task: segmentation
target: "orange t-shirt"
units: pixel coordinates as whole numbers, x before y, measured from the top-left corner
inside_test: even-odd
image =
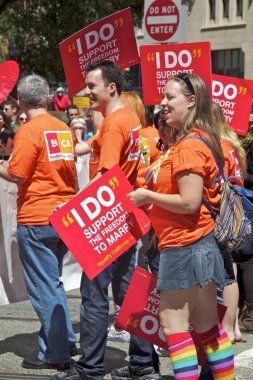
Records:
[[[225,140],[221,140],[221,145],[225,161],[225,166],[224,173],[225,177],[229,177],[234,176],[238,177],[242,176],[240,169],[240,167],[238,157],[236,151],[232,145],[231,144],[231,143]],[[236,179],[231,179],[231,182],[235,182],[237,184],[241,186],[243,186],[243,179],[241,178],[234,178]]]
[[[143,187],[147,188],[148,187],[145,181],[144,177],[144,173],[147,167],[148,166],[158,159],[159,157],[162,153],[157,147],[157,145],[159,138],[158,130],[153,126],[147,126],[142,129],[142,133],[143,141],[142,146],[145,150],[145,155],[141,154],[141,159],[139,164],[138,173],[135,186],[136,188],[141,187]]]
[[[118,164],[132,185],[134,185],[136,180],[138,163],[140,158],[140,148],[139,139],[141,131],[141,126],[137,115],[127,108],[121,108],[109,114],[105,117],[99,130],[99,134],[95,137],[92,143],[93,151],[90,158],[90,169],[92,166],[92,171],[91,180],[97,173],[97,172],[103,169],[109,169]]]
[[[165,155],[166,159],[162,160],[154,183],[153,181],[153,190],[159,193],[168,194],[179,194],[179,190],[177,180],[177,175],[184,171],[195,173],[203,177],[204,181],[204,186],[203,195],[213,208],[217,207],[220,197],[220,176],[213,156],[209,148],[203,142],[196,139],[185,139],[175,144]],[[200,208],[197,212],[190,214],[179,214],[171,212],[154,205],[151,211],[151,220],[159,240],[159,250],[169,246],[185,246],[191,244],[210,233],[214,228],[214,222],[210,213],[202,203]],[[196,128],[188,135],[200,135]]]
[[[45,225],[49,224],[48,218],[53,212],[56,206],[69,200],[75,195],[75,173],[73,143],[73,133],[67,125],[58,119],[48,114],[42,114],[35,117],[30,121],[19,128],[15,134],[13,152],[8,169],[8,173],[26,180],[18,186],[18,196],[17,203],[18,207],[17,218],[18,224],[25,225]]]

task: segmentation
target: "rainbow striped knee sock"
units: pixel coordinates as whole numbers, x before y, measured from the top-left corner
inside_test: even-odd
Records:
[[[166,337],[166,341],[168,345],[168,349],[173,368],[175,379],[186,380],[198,380],[198,365],[196,349],[191,336],[190,332],[183,332],[181,333],[171,334]]]
[[[200,334],[199,335],[201,339],[203,347],[206,353],[208,361],[214,377],[214,379],[221,380],[235,380],[234,367],[234,355],[232,346],[231,342],[228,337],[221,324],[218,324],[208,331]]]

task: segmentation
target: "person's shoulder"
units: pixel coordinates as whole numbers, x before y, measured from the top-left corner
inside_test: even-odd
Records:
[[[20,127],[17,131],[16,133],[17,133],[21,130],[23,132],[30,133],[31,131],[38,132],[42,130],[58,129],[59,130],[70,130],[70,129],[65,122],[54,116],[49,113],[44,113],[39,115],[38,115],[33,118],[25,124]]]
[[[134,112],[128,108],[124,107],[125,108],[121,108],[111,114],[115,121],[119,123],[124,125],[129,123],[130,122],[137,125],[140,125],[140,122],[138,117],[135,112]]]
[[[48,113],[50,115],[53,117],[58,119],[65,123],[67,126],[68,121],[69,121],[67,117],[66,112],[63,111],[49,110]]]
[[[158,130],[152,125],[153,126],[149,126],[151,125],[143,127],[143,135],[144,137],[156,139],[156,138],[160,136],[159,135]]]
[[[171,153],[176,152],[178,152],[182,150],[189,151],[189,156],[194,154],[195,155],[200,155],[210,156],[210,149],[208,145],[209,144],[208,139],[207,137],[202,135],[196,131],[195,130],[190,132],[180,140],[173,145],[171,149]]]
[[[221,146],[224,156],[226,155],[224,154],[233,150],[235,150],[231,142],[224,139],[222,139],[221,142]]]

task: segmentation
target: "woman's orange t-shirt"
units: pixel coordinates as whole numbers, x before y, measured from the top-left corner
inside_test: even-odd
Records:
[[[193,138],[183,140],[174,145],[169,152],[166,152],[166,159],[162,161],[157,175],[154,179],[153,186],[153,190],[159,193],[168,194],[178,194],[179,190],[177,182],[177,176],[180,172],[187,171],[203,176],[204,182],[203,196],[213,208],[217,208],[220,197],[220,186],[221,180],[220,173],[210,149],[201,141]],[[171,246],[184,246],[192,244],[209,233],[214,229],[214,222],[210,213],[202,203],[200,208],[197,212],[190,214],[179,214],[171,212],[154,205],[151,211],[151,220],[154,228],[159,240],[159,250]],[[221,143],[225,161],[225,166],[224,175],[229,176],[240,175],[240,170],[236,153],[233,147],[227,141],[222,141]],[[195,128],[189,135],[201,135]],[[242,184],[242,179],[236,182]]]

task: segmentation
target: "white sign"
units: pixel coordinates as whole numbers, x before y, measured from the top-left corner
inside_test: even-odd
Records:
[[[187,7],[181,5],[181,0],[145,0],[144,11],[144,44],[150,44],[175,43],[185,42],[186,38],[186,29],[187,11]]]

